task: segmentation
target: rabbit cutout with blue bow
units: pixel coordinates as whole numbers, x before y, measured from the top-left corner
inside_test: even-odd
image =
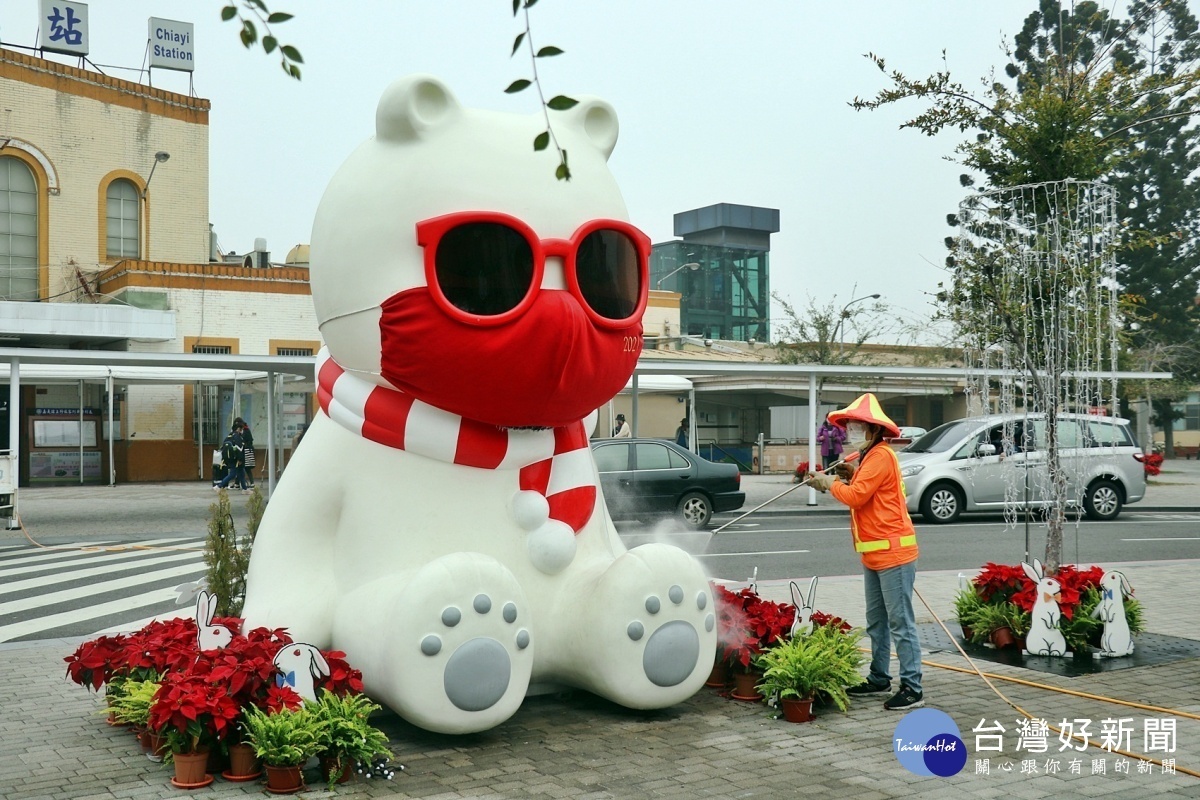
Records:
[[[1132,596],[1132,588],[1124,574],[1118,571],[1106,571],[1101,580],[1101,599],[1092,615],[1102,621],[1104,626],[1101,638],[1101,654],[1108,657],[1118,657],[1130,655],[1134,650],[1134,644],[1125,613],[1124,599]]]
[[[275,680],[279,687],[287,686],[301,696],[306,702],[316,702],[315,687],[315,678],[330,676],[329,665],[317,647],[304,643],[292,643],[281,648],[274,657],[273,663],[279,673]]]

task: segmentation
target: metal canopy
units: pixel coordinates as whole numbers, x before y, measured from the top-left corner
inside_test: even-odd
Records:
[[[79,383],[82,415],[82,383],[103,382],[108,390],[107,418],[111,427],[113,419],[113,386],[137,383],[180,384],[217,384],[266,382],[268,413],[267,438],[268,460],[267,477],[268,495],[273,492],[276,468],[276,440],[274,418],[274,402],[277,379],[289,376],[307,381],[315,381],[315,357],[138,352],[103,350],[68,350],[44,348],[0,348],[0,383],[9,383],[9,450],[5,455],[8,469],[0,470],[4,486],[11,484],[13,518],[18,515],[19,416],[22,369],[31,380],[50,383]],[[114,483],[113,440],[109,437],[109,483]],[[202,464],[204,456],[202,442],[198,444]]]

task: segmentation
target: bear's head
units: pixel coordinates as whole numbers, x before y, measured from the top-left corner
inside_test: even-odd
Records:
[[[379,385],[397,388],[429,404],[475,420],[504,427],[559,426],[579,420],[617,393],[631,375],[641,348],[641,317],[646,303],[649,239],[627,223],[627,211],[606,161],[619,134],[615,111],[602,101],[585,97],[569,111],[550,111],[555,138],[568,155],[572,180],[556,180],[557,154],[552,146],[535,152],[532,141],[546,127],[543,114],[525,116],[463,109],[445,86],[430,76],[409,76],[390,85],[378,104],[375,136],[357,148],[332,178],[317,210],[311,242],[311,287],[321,331],[332,358],[343,368]]]

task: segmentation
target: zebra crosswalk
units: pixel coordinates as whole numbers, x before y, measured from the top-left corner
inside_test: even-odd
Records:
[[[193,615],[191,604],[179,606],[176,586],[202,578],[204,571],[204,538],[173,537],[135,542],[90,541],[86,543],[49,547],[22,545],[0,547],[0,642],[83,636],[138,629],[153,619]]]

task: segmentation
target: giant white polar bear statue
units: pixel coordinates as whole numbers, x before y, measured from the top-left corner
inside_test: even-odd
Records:
[[[556,181],[554,150],[532,150],[544,118],[467,110],[432,76],[412,76],[390,85],[378,104],[375,137],[362,144],[335,174],[318,208],[312,236],[311,287],[323,337],[318,393],[322,409],[288,466],[257,532],[244,611],[249,626],[286,626],[297,640],[344,650],[363,673],[368,693],[423,729],[457,733],[486,730],[511,717],[532,687],[572,684],[633,708],[669,707],[698,691],[713,664],[716,641],[713,599],[703,570],[684,551],[658,543],[625,550],[607,514],[587,441],[596,409],[621,390],[640,353],[649,240],[626,222],[627,211],[606,162],[618,136],[614,109],[595,98],[553,115],[555,135],[568,153],[573,180]]]

